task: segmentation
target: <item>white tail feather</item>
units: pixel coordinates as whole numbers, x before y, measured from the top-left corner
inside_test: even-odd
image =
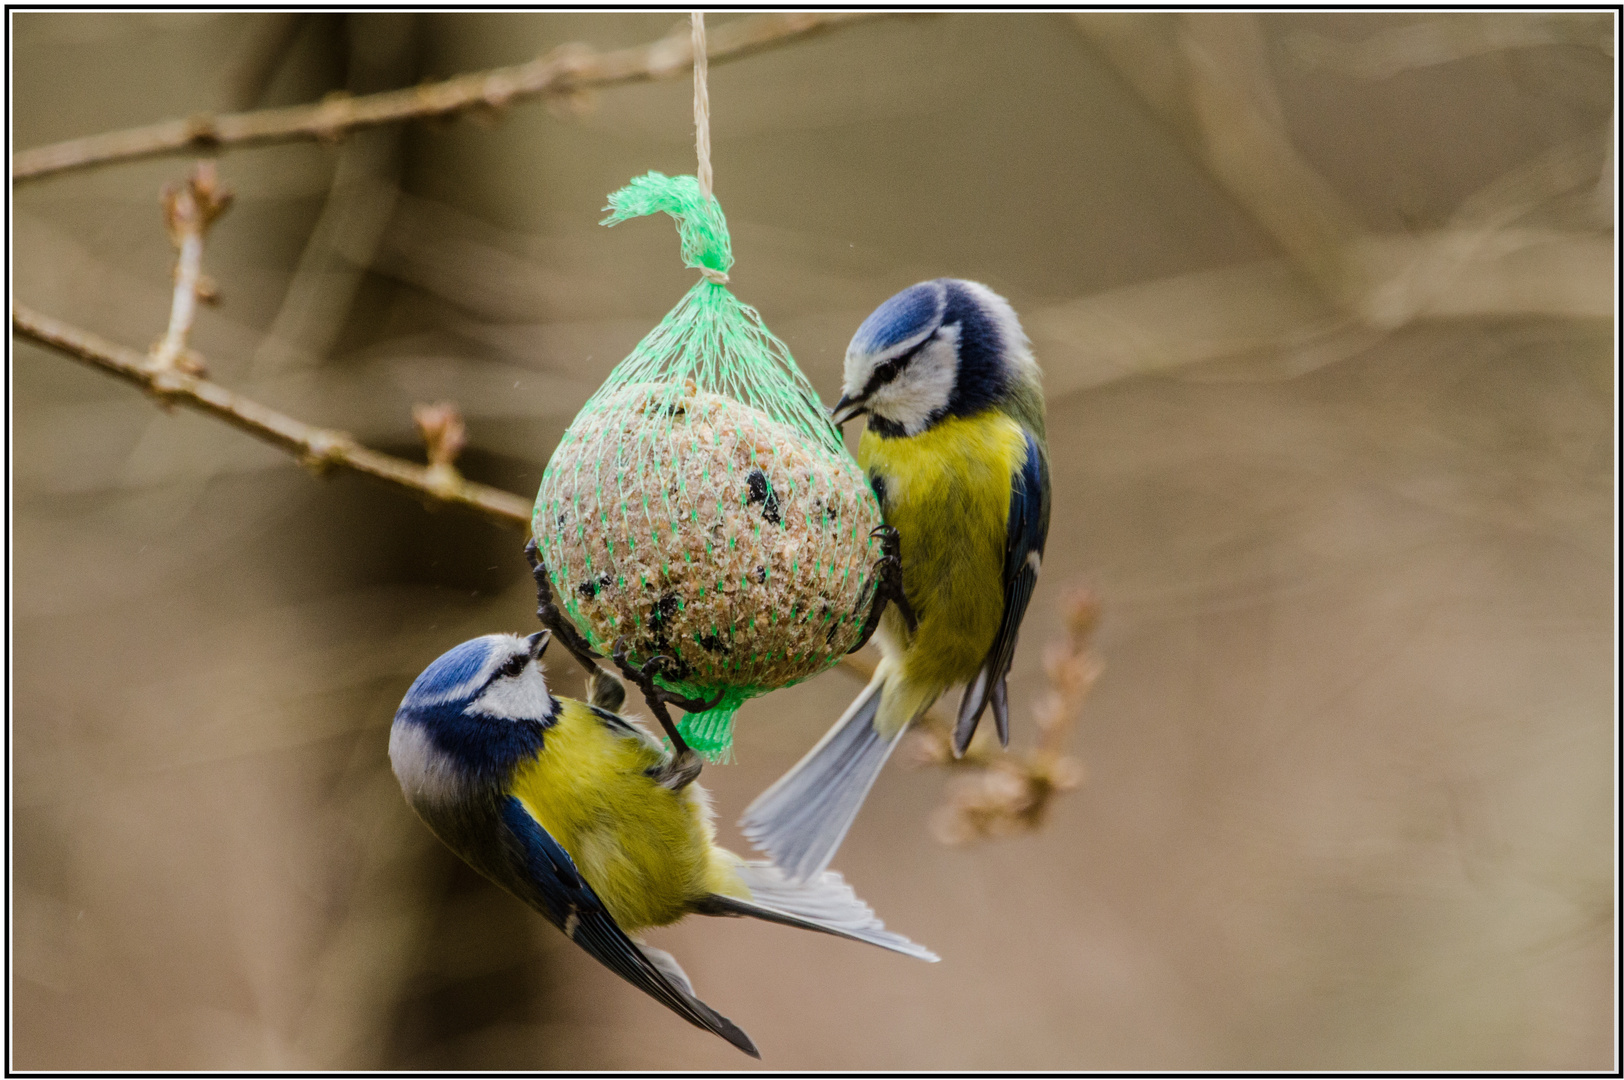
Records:
[[[828,866],[902,732],[887,739],[873,727],[886,680],[887,666],[883,663],[869,684],[813,749],[751,804],[739,822],[746,837],[760,850],[766,853],[790,880],[811,881]]]
[[[746,915],[857,940],[933,963],[940,958],[930,950],[886,929],[883,923],[836,871],[824,871],[808,882],[797,882],[786,877],[780,868],[766,861],[737,863],[736,869],[752,894],[749,902],[730,897],[713,897],[716,909],[722,913]]]
[[[633,942],[652,964],[676,983],[683,991],[692,996],[694,993],[691,981],[673,955],[666,951],[640,942]]]

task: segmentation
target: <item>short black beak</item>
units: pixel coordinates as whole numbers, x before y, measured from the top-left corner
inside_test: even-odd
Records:
[[[540,660],[550,641],[551,635],[550,630],[541,630],[531,635],[526,639],[529,647],[529,655],[532,661]]]
[[[843,396],[830,411],[831,421],[836,427],[840,427],[846,422],[865,412],[866,406],[864,397]]]

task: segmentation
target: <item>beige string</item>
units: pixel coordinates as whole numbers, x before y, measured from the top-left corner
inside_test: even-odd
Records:
[[[691,16],[694,86],[694,111],[696,135],[697,177],[702,194],[708,199],[713,198],[713,173],[710,157],[707,45],[703,11],[692,11]],[[725,284],[730,280],[727,273],[702,266],[699,272],[709,281]]]

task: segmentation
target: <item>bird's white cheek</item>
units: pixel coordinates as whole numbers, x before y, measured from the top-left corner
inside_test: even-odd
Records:
[[[436,748],[426,730],[418,724],[398,722],[392,727],[389,750],[392,767],[409,802],[415,805],[425,804],[436,806],[451,804],[463,798],[466,787],[464,778],[448,757]]]
[[[515,678],[498,678],[476,699],[467,707],[466,712],[510,720],[527,719],[544,721],[551,716],[552,703],[546,682],[540,671],[533,664]]]
[[[897,379],[876,392],[869,406],[873,412],[904,427],[908,435],[917,435],[946,410],[956,384],[958,326],[950,325],[938,331],[937,339],[919,351]]]

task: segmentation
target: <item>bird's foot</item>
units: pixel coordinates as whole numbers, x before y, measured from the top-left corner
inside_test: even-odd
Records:
[[[540,558],[536,541],[532,538],[524,548],[536,584],[538,600],[537,616],[542,625],[553,632],[554,638],[562,643],[586,670],[589,678],[594,678],[600,670],[595,661],[600,657],[591,649],[590,645],[554,602],[551,585],[546,565]]]
[[[651,711],[671,742],[674,752],[669,762],[658,769],[657,782],[678,791],[698,777],[704,762],[687,744],[679,732],[666,707],[671,705],[689,712],[707,711],[722,701],[721,693],[709,701],[685,697],[659,686],[654,677],[672,662],[670,657],[662,655],[653,656],[640,667],[630,662],[624,639],[617,641],[612,658],[626,678],[640,689]]]
[[[715,708],[722,700],[722,693],[710,700],[688,698],[658,685],[654,679],[675,662],[671,656],[656,654],[639,667],[630,661],[624,639],[619,639],[616,644],[612,658],[624,676],[638,687],[651,704],[672,705],[687,712],[700,712]]]
[[[910,633],[917,631],[917,619],[903,589],[900,538],[896,528],[883,524],[870,532],[881,540],[882,556],[874,565],[874,584],[868,614],[857,642],[848,652],[856,652],[868,643],[879,624],[887,603],[896,605]]]

